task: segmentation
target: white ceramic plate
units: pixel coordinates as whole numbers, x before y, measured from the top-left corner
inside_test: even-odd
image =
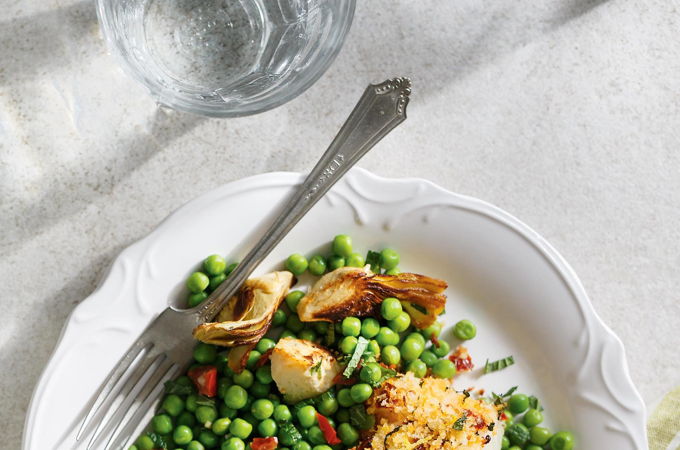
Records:
[[[328,251],[327,242],[338,232],[352,235],[356,250],[379,249],[389,245],[401,252],[401,270],[419,272],[449,281],[445,336],[454,345],[449,326],[464,317],[478,325],[478,336],[467,345],[478,368],[485,360],[514,355],[517,365],[490,375],[467,375],[457,380],[458,388],[480,387],[499,392],[517,384],[520,391],[538,396],[544,404],[549,427],[575,431],[579,449],[637,450],[646,448],[644,405],[630,380],[622,344],[596,315],[578,278],[558,253],[534,231],[510,215],[482,201],[454,194],[421,179],[385,179],[355,168],[301,222],[258,269],[261,273],[276,267],[292,252]],[[230,183],[189,202],[162,222],[154,232],[121,253],[96,291],[75,309],[35,390],[25,426],[24,450],[42,450],[63,447],[58,443],[110,369],[152,318],[169,304],[178,304],[187,297],[182,283],[208,253],[226,253],[232,261],[240,258],[265,226],[277,204],[301,178],[297,173],[270,173]]]

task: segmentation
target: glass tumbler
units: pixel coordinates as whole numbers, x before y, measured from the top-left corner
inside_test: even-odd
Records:
[[[175,109],[209,116],[226,117],[250,115],[276,107],[300,94],[315,82],[329,66],[341,47],[351,24],[356,0],[96,0],[99,20],[108,45],[128,73],[146,86],[159,102]]]

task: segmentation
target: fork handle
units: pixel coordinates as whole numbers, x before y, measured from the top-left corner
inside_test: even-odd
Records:
[[[282,208],[282,212],[264,235],[223,283],[203,302],[197,308],[197,318],[200,323],[211,321],[263,260],[297,223],[351,167],[379,141],[398,125],[406,119],[406,107],[409,101],[411,83],[408,78],[395,78],[376,85],[369,85],[344,124],[326,151],[307,177]]]

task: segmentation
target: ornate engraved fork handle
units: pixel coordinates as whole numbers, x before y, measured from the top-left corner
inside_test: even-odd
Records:
[[[406,119],[406,109],[411,91],[411,81],[407,78],[395,78],[376,85],[369,85],[339,132],[315,167],[282,208],[282,212],[267,232],[245,257],[231,275],[197,309],[197,321],[202,322],[210,321],[221,310],[225,303],[237,290],[263,260],[293,227],[346,172],[378,142],[392,130]]]

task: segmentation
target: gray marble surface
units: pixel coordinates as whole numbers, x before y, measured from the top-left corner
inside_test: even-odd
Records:
[[[287,105],[257,116],[226,120],[209,119],[161,109],[118,69],[102,42],[92,1],[0,0],[0,269],[3,321],[0,331],[0,423],[4,424],[3,448],[18,448],[30,395],[69,313],[91,290],[116,253],[154,228],[168,213],[203,191],[246,175],[278,170],[303,171],[310,167],[337,130],[366,83],[395,75],[410,75],[415,85],[409,120],[359,164],[383,176],[422,176],[453,190],[490,201],[522,219],[553,243],[579,274],[600,316],[624,341],[632,377],[648,406],[680,382],[678,350],[680,327],[680,126],[680,40],[677,35],[680,16],[673,2],[658,0],[503,0],[483,3],[475,0],[361,1],[346,45],[334,64],[316,85]]]

